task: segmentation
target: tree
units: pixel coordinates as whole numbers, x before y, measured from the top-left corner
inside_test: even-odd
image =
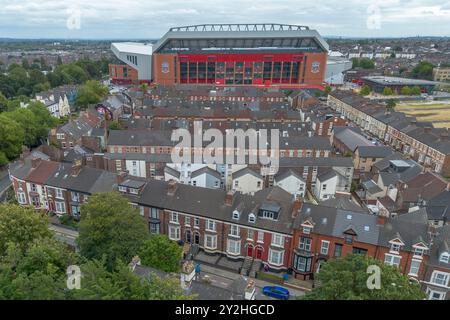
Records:
[[[395,100],[391,99],[390,98],[387,102],[386,107],[389,110],[391,110],[395,108],[396,107],[396,103]]]
[[[408,86],[404,86],[403,88],[402,86],[401,93],[401,94],[407,96],[411,94],[411,90]]]
[[[13,243],[17,245],[19,249],[23,252],[32,244],[34,240],[38,240],[48,238],[52,236],[52,234],[48,228],[49,222],[47,216],[40,214],[30,207],[23,207],[16,205],[4,204],[6,205],[0,205],[0,256],[3,256],[6,252],[8,243]]]
[[[119,122],[120,121],[115,120],[111,122],[109,126],[109,129],[112,130],[121,130],[121,126]]]
[[[141,259],[143,265],[149,266],[166,272],[178,272],[180,267],[180,262],[182,251],[182,247],[164,235],[152,235],[149,239],[145,241],[138,254]]]
[[[421,94],[421,90],[420,87],[416,86],[414,86],[411,90],[411,95],[419,95]]]
[[[80,87],[77,95],[76,102],[77,106],[86,107],[91,104],[95,104],[100,102],[108,93],[108,88],[104,86],[99,82],[94,80],[90,80]]]
[[[0,112],[3,112],[7,110],[7,105],[8,101],[6,97],[0,92]]]
[[[433,74],[433,70],[434,66],[432,63],[425,61],[421,61],[413,69],[411,74],[413,78],[422,79],[432,80]]]
[[[81,254],[88,259],[102,259],[104,255],[108,266],[111,271],[118,258],[125,262],[131,261],[132,257],[137,254],[143,243],[149,236],[148,227],[136,209],[132,208],[127,199],[118,193],[112,192],[109,193],[99,193],[91,196],[87,204],[82,205],[81,210],[81,217],[79,227],[79,233],[78,242]]]
[[[368,58],[352,58],[352,67],[355,68],[362,67],[360,68],[367,69],[373,69],[375,68],[375,64],[374,61]]]
[[[388,96],[393,94],[393,92],[391,88],[389,87],[384,87],[383,91],[383,95]]]
[[[348,254],[347,256],[323,263],[317,276],[318,281],[320,285],[305,295],[304,299],[315,300],[415,300],[424,299],[425,295],[422,291],[417,283],[412,283],[407,276],[401,274],[397,268],[386,265],[380,261],[362,254]],[[367,272],[368,265],[374,265],[379,267],[381,271],[380,278],[382,288],[370,290],[367,285],[369,275]]]
[[[161,278],[154,274],[142,278],[132,272],[130,268],[123,262],[118,262],[113,272],[109,271],[104,261],[93,260],[86,263],[81,266],[81,271],[83,276],[81,282],[81,289],[74,291],[74,297],[78,299],[125,300],[188,300],[193,298],[193,296],[185,296],[180,285],[180,280],[173,276],[168,276]]]
[[[325,88],[325,94],[327,94],[328,95],[332,90],[331,86],[328,86],[328,84]]]
[[[5,157],[10,160],[13,159],[20,154],[25,136],[24,129],[16,122],[12,120],[3,113],[0,116],[0,159],[4,159]]]
[[[367,85],[363,85],[360,91],[360,95],[365,96],[370,94],[371,90],[369,86]]]

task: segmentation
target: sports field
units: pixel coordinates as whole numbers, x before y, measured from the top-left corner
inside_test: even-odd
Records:
[[[445,127],[450,128],[450,101],[446,101],[444,102],[431,102],[427,103],[421,102],[420,103],[414,102],[403,102],[398,104],[395,108],[396,112],[397,111],[403,112],[409,115],[414,116],[421,121],[428,121],[433,122],[434,127],[439,128]]]

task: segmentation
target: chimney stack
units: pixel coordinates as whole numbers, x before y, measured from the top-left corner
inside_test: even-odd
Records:
[[[76,164],[74,165],[73,165],[71,169],[71,173],[72,177],[77,177],[81,169],[81,165],[80,164]]]
[[[37,168],[41,162],[42,161],[41,158],[34,158],[31,160],[31,164],[32,168]]]
[[[178,185],[176,181],[172,179],[170,181],[169,179],[168,185],[168,189],[167,194],[170,196],[174,196],[178,187]]]
[[[386,217],[383,215],[378,215],[377,220],[377,224],[380,225],[384,225],[386,221]]]
[[[292,211],[292,218],[293,218],[297,217],[301,209],[302,205],[302,201],[300,200],[295,200],[294,203]]]
[[[121,171],[121,172],[117,174],[116,178],[117,184],[121,184],[125,179],[128,174],[126,171]]]
[[[188,261],[184,261],[181,268],[181,273],[180,277],[181,287],[184,290],[189,290],[190,287],[193,279],[194,279],[195,273],[194,261],[190,260]]]
[[[256,293],[254,280],[250,279],[248,279],[246,288],[244,294],[244,295],[245,300],[255,300],[255,293]]]
[[[225,205],[230,206],[232,206],[234,198],[235,190],[231,190],[227,192],[225,199]]]

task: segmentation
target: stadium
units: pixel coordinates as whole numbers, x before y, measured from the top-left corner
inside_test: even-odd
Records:
[[[111,44],[112,51],[120,62],[109,66],[110,78],[113,83],[123,84],[150,83],[164,85],[197,84],[296,87],[321,87],[324,79],[329,46],[317,31],[305,26],[277,24],[205,24],[171,28],[160,40],[153,44],[125,42]]]

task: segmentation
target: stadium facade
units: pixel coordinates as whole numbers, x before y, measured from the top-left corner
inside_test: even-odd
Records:
[[[111,43],[111,49],[121,63],[110,65],[110,78],[113,83],[140,83],[145,82],[166,85],[190,84],[231,85],[255,85],[289,87],[308,87],[321,86],[324,80],[329,46],[316,30],[312,30],[305,26],[276,24],[208,24],[171,28],[160,40],[153,44],[133,43]]]

